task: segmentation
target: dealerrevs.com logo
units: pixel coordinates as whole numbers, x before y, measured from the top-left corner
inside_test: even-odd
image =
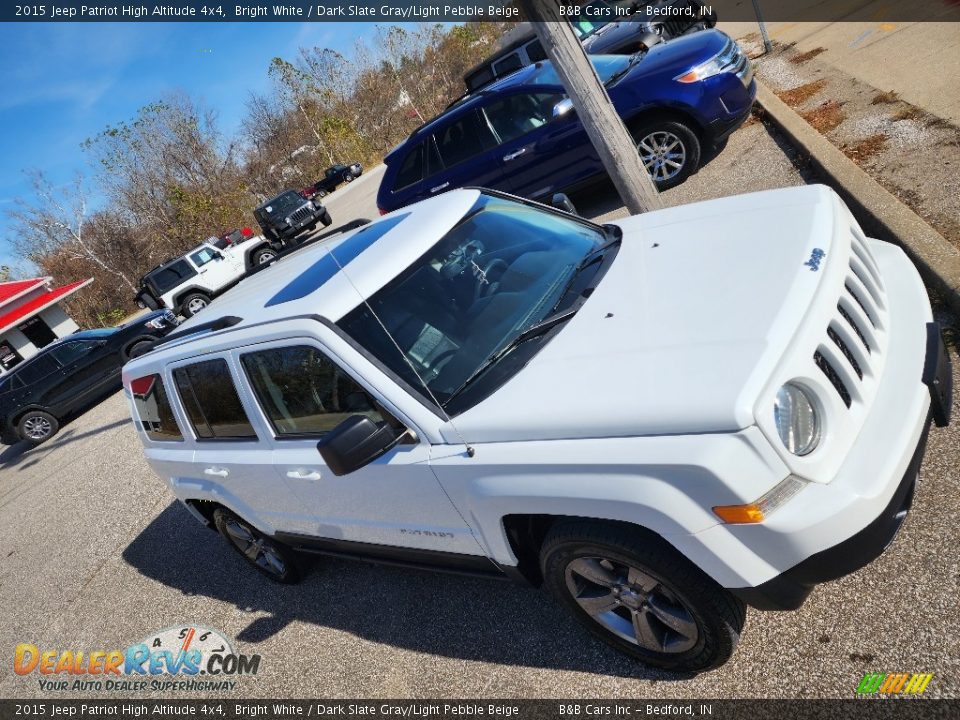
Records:
[[[41,691],[99,691],[104,692],[193,691],[204,692],[233,690],[237,684],[236,676],[257,675],[262,656],[240,654],[234,650],[232,641],[219,631],[194,624],[183,624],[156,632],[122,650],[42,648],[30,643],[17,644],[14,653],[14,672],[21,676],[36,675]]]
[[[856,689],[857,695],[866,696],[913,696],[922,694],[925,690],[933,677],[933,673],[867,673],[863,677]]]

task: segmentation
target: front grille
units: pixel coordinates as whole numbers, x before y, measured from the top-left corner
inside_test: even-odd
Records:
[[[825,339],[814,352],[813,359],[848,408],[864,401],[872,391],[868,388],[878,377],[883,360],[886,303],[885,290],[879,270],[859,229],[854,226],[851,230],[851,248],[846,275],[836,306],[836,313],[827,324]]]
[[[296,225],[311,218],[314,212],[307,206],[303,206],[294,212],[290,217],[291,224]]]

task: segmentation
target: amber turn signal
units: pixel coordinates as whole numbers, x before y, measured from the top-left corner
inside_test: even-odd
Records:
[[[742,505],[716,506],[712,508],[714,513],[726,523],[731,524],[761,523],[764,519],[764,515],[761,509],[754,503]]]

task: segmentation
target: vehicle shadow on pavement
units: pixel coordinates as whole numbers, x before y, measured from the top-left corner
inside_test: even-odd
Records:
[[[26,441],[20,441],[13,445],[6,447],[0,455],[0,469],[6,469],[15,467],[21,470],[29,468],[43,457],[29,451],[36,450],[49,450],[69,444],[126,425],[130,420],[122,419],[105,425],[99,426],[89,431],[78,433],[73,430],[62,430],[48,441],[40,445],[35,445]]]
[[[236,635],[238,640],[256,644],[281,633],[293,620],[344,631],[374,642],[446,657],[521,666],[568,670],[659,681],[682,680],[692,676],[649,669],[617,653],[586,632],[543,590],[521,587],[505,581],[479,579],[324,558],[304,557],[305,578],[299,585],[281,585],[271,582],[249,567],[216,533],[199,525],[178,502],[167,506],[123,551],[123,560],[146,577],[188,595],[210,597],[248,611],[268,612],[270,616],[258,618]]]

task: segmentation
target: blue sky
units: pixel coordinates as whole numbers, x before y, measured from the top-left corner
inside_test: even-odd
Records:
[[[362,23],[68,23],[0,24],[0,68],[4,68],[0,98],[0,264],[20,263],[10,255],[8,213],[15,197],[26,195],[29,188],[22,170],[33,167],[45,171],[55,183],[68,182],[79,169],[89,176],[87,159],[79,144],[109,125],[131,118],[139,108],[173,90],[183,90],[219,111],[220,129],[229,135],[238,129],[250,91],[264,91],[271,85],[266,72],[272,57],[294,58],[300,46],[327,46],[349,54],[357,37],[372,35],[376,26]]]

